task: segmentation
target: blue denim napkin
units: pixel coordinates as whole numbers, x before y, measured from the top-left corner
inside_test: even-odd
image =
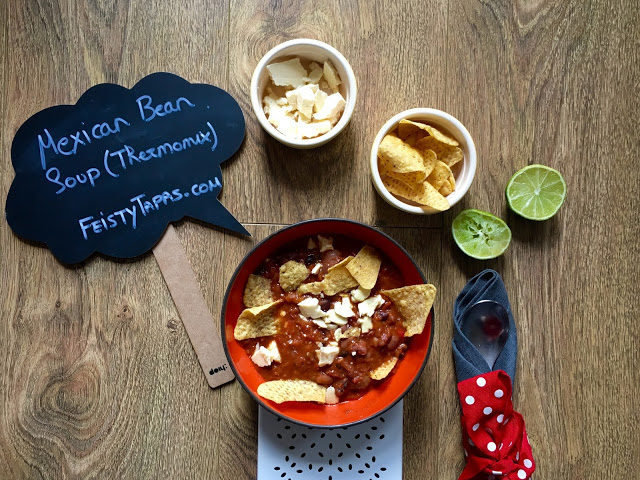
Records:
[[[506,289],[501,277],[495,270],[487,269],[473,277],[464,287],[455,301],[453,314],[454,326],[454,334],[452,344],[457,378],[458,382],[495,370],[504,370],[510,377],[514,384],[517,359],[517,337],[516,328]],[[480,300],[493,300],[503,305],[509,314],[510,330],[505,346],[491,369],[487,363],[474,346],[461,331],[461,322],[466,310]]]

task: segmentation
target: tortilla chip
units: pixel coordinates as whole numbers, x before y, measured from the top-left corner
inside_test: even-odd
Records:
[[[435,298],[436,292],[436,288],[430,284],[422,284],[403,287],[390,290],[383,290],[380,292],[392,301],[403,318],[403,325],[406,331],[404,336],[408,337],[422,333]]]
[[[421,130],[416,130],[405,138],[403,140],[405,143],[415,148],[416,145],[419,140],[425,136],[424,132],[420,131]]]
[[[461,161],[464,156],[463,151],[457,146],[453,146],[440,142],[433,137],[429,136],[419,140],[416,144],[416,149],[420,150],[431,149],[436,153],[438,160],[439,160],[445,163],[450,167]]]
[[[375,286],[382,261],[376,250],[372,247],[365,245],[358,253],[356,256],[346,267],[349,272],[358,283],[362,287],[370,290]]]
[[[311,381],[299,380],[278,380],[274,381],[268,381],[259,385],[257,391],[258,395],[279,404],[285,402],[292,401],[325,403],[326,388]]]
[[[428,133],[422,130],[411,122],[401,121],[398,125],[397,132],[397,136],[404,141],[408,143],[406,139],[419,137],[418,139],[428,135]]]
[[[305,294],[308,293],[312,294],[317,295],[323,292],[323,288],[324,286],[323,282],[311,282],[309,283],[303,284],[298,287],[297,292],[301,294]]]
[[[438,161],[437,156],[434,151],[430,149],[420,151],[423,158],[423,162],[425,169],[425,173],[428,177],[431,173],[436,165]]]
[[[332,296],[338,293],[353,289],[359,285],[356,279],[354,278],[346,267],[353,260],[354,256],[349,256],[337,264],[329,268],[322,282],[312,282],[300,285],[296,291],[302,295],[306,293],[317,294],[323,293],[328,296]]]
[[[295,290],[309,275],[309,270],[304,264],[291,260],[282,265],[279,270],[279,282],[282,288],[287,292]]]
[[[243,310],[239,317],[234,330],[234,338],[237,340],[242,340],[274,335],[277,333],[277,329],[279,318],[276,314],[277,306],[283,300],[279,300],[268,304]]]
[[[380,144],[378,150],[378,157],[383,161],[388,163],[393,171],[399,173],[415,173],[417,182],[425,179],[427,175],[424,168],[424,164],[421,153],[395,136],[386,135]]]
[[[427,182],[429,182],[436,190],[440,190],[440,187],[446,182],[447,182],[450,176],[453,177],[452,173],[450,169],[447,164],[443,162],[438,160],[433,170],[427,178]]]
[[[438,211],[444,211],[450,208],[450,205],[446,198],[437,191],[432,185],[427,182],[419,184],[410,184],[401,180],[396,177],[382,177],[383,185],[393,194],[410,200],[420,205],[426,206]]]
[[[455,180],[451,177],[445,182],[444,182],[439,190],[439,193],[443,196],[447,196],[452,193],[455,188]]]
[[[269,279],[258,275],[250,274],[243,295],[243,300],[245,307],[250,308],[265,305],[273,301],[273,295],[271,289],[271,283]]]
[[[358,282],[351,274],[347,268],[348,264],[355,258],[352,256],[348,256],[340,262],[329,269],[322,282],[323,284],[323,292],[328,296],[332,296],[343,291],[350,290],[358,286]]]
[[[456,140],[441,132],[441,131],[430,125],[418,122],[414,122],[410,120],[402,119],[399,124],[399,128],[404,125],[405,129],[407,124],[413,125],[427,132],[427,133],[438,141],[445,144],[453,146],[458,146],[459,144]]]
[[[375,380],[381,380],[387,377],[392,370],[395,366],[398,360],[395,356],[385,362],[377,368],[370,373],[370,377]]]

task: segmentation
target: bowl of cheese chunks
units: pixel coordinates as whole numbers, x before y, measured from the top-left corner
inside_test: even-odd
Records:
[[[330,45],[316,40],[306,39],[297,39],[280,44],[268,52],[259,62],[252,77],[250,91],[252,107],[261,125],[268,134],[287,146],[304,149],[317,147],[328,142],[341,132],[349,122],[355,106],[357,91],[355,76],[349,64],[343,55]]]
[[[404,396],[421,374],[429,356],[433,335],[433,305],[437,287],[426,282],[422,273],[410,256],[397,242],[375,228],[353,221],[337,219],[319,219],[298,223],[280,230],[257,245],[243,260],[231,279],[225,296],[222,314],[222,338],[231,367],[242,386],[258,403],[280,417],[306,426],[329,427],[353,425],[367,420],[386,411]]]

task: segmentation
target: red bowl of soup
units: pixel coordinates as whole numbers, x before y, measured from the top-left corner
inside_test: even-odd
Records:
[[[338,338],[341,352],[328,365],[312,365],[315,356],[313,352],[321,346],[317,341],[336,333],[334,325],[327,320],[326,324],[334,329],[329,331],[319,327],[312,319],[299,315],[297,303],[309,296],[293,291],[283,291],[278,282],[279,267],[286,261],[295,261],[305,265],[320,278],[326,278],[326,272],[346,257],[357,254],[365,245],[374,248],[382,261],[375,285],[369,292],[367,299],[384,298],[383,292],[396,288],[427,283],[423,274],[408,253],[393,239],[373,227],[353,221],[340,219],[319,219],[301,222],[284,228],[268,237],[253,248],[238,266],[229,283],[222,308],[222,335],[225,351],[237,379],[258,404],[284,419],[310,427],[337,427],[357,424],[383,413],[394,405],[406,394],[422,373],[430,353],[434,330],[433,307],[429,311],[422,333],[405,338],[399,313],[392,302],[378,303],[367,333],[363,322],[357,338]],[[273,298],[282,300],[278,307],[279,331],[273,336],[237,340],[234,334],[240,316],[245,308],[245,290],[251,274],[269,279]],[[338,393],[338,404],[290,401],[277,403],[258,394],[260,384],[281,379],[301,379],[328,386]],[[367,369],[386,359],[385,355],[398,358],[390,374],[381,380],[371,381]],[[267,347],[272,340],[276,343],[281,362],[275,361],[268,366],[256,364],[257,347]],[[328,310],[327,302],[338,310],[339,297],[319,294],[319,309]],[[347,295],[351,302],[357,286],[351,293],[342,293],[342,302]],[[328,249],[326,242],[330,237],[332,245]],[[347,326],[336,328],[344,332]],[[352,305],[357,312],[359,303]]]

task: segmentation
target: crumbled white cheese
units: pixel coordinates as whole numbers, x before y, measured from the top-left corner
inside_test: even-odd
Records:
[[[322,67],[317,63],[313,62],[309,63],[310,72],[306,71],[299,58],[294,58],[287,61],[272,64],[267,66],[273,84],[282,87],[287,90],[282,97],[278,97],[269,86],[266,90],[267,94],[263,99],[264,111],[270,123],[277,129],[286,136],[298,139],[314,138],[329,132],[337,122],[344,107],[344,101],[338,92],[336,98],[337,87],[341,82],[331,63],[327,62]],[[322,88],[334,93],[330,96]],[[324,79],[325,74],[329,76]]]
[[[330,131],[332,127],[332,123],[328,120],[308,122],[308,120],[303,119],[302,114],[298,120],[297,133],[299,138],[314,138]]]
[[[328,328],[326,323],[323,320],[316,319],[312,320],[314,324],[315,324],[321,328],[327,329]]]
[[[362,333],[366,333],[372,329],[373,328],[371,316],[364,316],[363,317],[358,319],[357,322],[361,325],[361,329]]]
[[[274,362],[281,362],[281,356],[278,349],[275,341],[271,341],[268,347],[260,346],[259,342],[256,346],[255,351],[251,358],[254,363],[260,367],[265,367],[269,366]]]
[[[334,338],[336,342],[339,342],[342,338],[359,337],[362,332],[361,328],[359,327],[350,327],[344,332],[343,333],[341,329],[337,329],[334,333]]]
[[[317,263],[311,270],[311,274],[316,275],[319,273],[322,267],[322,265],[321,263]]]
[[[318,235],[318,239],[320,246],[320,252],[328,251],[333,249],[333,238],[331,237],[325,237],[321,235]]]
[[[340,350],[336,342],[332,342],[328,345],[323,347],[321,343],[317,344],[320,348],[316,351],[318,358],[318,365],[321,366],[330,365],[334,361],[335,357],[339,354]]]
[[[324,319],[328,326],[331,322],[332,323],[339,326],[346,325],[348,322],[347,318],[345,318],[337,314],[334,309],[330,309],[326,312],[326,316]]]
[[[298,304],[301,314],[305,316],[310,318],[315,319],[321,318],[325,316],[325,312],[320,308],[318,299],[313,297],[309,297],[311,298],[306,298],[300,302]]]
[[[335,404],[339,403],[339,400],[336,394],[335,389],[332,385],[326,389],[325,394],[325,403],[328,404]]]
[[[338,87],[341,82],[340,78],[335,70],[333,66],[329,61],[325,61],[323,71],[324,76],[329,86],[333,91],[337,91]]]
[[[310,62],[309,67],[310,71],[306,80],[313,84],[318,84],[323,75],[323,68],[319,64],[315,62]]]
[[[334,303],[334,309],[335,313],[336,313],[342,317],[347,318],[354,317],[355,313],[353,310],[353,306],[348,296],[344,296],[339,304],[338,302]]]
[[[266,67],[274,84],[278,86],[291,86],[296,88],[304,84],[307,76],[307,72],[302,65],[299,58],[294,58],[287,61],[271,64]]]
[[[317,248],[317,245],[315,241],[310,237],[308,240],[307,245],[307,249],[313,249]]]
[[[324,105],[325,102],[329,95],[322,90],[320,88],[316,93],[316,97],[314,107],[314,113],[316,113],[320,111]]]
[[[358,309],[360,316],[372,316],[374,313],[376,308],[380,306],[384,303],[384,299],[379,295],[369,298],[358,304]]]
[[[361,302],[365,300],[369,296],[371,291],[370,289],[366,289],[360,286],[356,289],[351,291],[350,294],[352,299],[356,302]]]
[[[321,110],[312,115],[314,120],[330,120],[332,124],[337,123],[338,119],[346,104],[346,102],[340,93],[334,93],[326,98],[322,107]]]
[[[316,98],[316,93],[318,89],[318,85],[312,85],[309,84],[298,87],[295,91],[297,96],[296,109],[309,120],[311,119]]]

